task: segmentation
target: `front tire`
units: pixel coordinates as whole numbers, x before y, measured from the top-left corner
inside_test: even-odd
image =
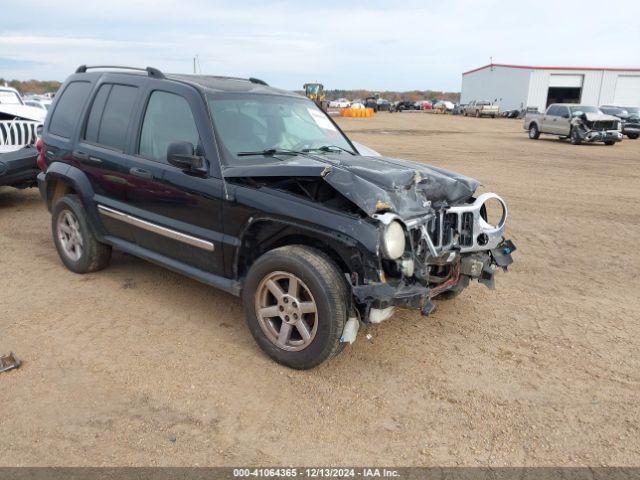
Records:
[[[111,256],[111,247],[98,241],[89,226],[84,208],[77,195],[66,195],[58,200],[55,204],[52,211],[52,228],[53,240],[61,260],[68,269],[76,273],[82,274],[101,270],[109,264]]]
[[[243,300],[246,322],[255,340],[263,351],[275,361],[295,369],[310,369],[322,363],[338,353],[341,349],[340,339],[347,319],[348,303],[347,286],[343,275],[333,261],[320,251],[308,247],[295,245],[277,248],[262,255],[249,270],[243,291]]]
[[[580,145],[582,142],[578,132],[576,128],[572,128],[570,132],[570,143],[573,145]]]
[[[605,141],[604,143],[605,145],[610,146],[615,145],[616,142],[614,141]]]
[[[627,137],[634,140],[639,138],[640,134],[634,133],[630,133],[632,134],[627,134]]]

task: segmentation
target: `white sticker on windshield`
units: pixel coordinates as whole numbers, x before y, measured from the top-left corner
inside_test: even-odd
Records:
[[[321,128],[326,130],[337,131],[336,127],[333,124],[323,113],[317,110],[311,108],[307,108],[309,113],[317,125]]]

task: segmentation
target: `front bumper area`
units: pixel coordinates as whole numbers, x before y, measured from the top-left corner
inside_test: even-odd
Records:
[[[640,134],[640,124],[632,123],[634,124],[623,124],[622,129],[622,133],[625,135],[636,135]]]
[[[30,147],[26,147],[21,149],[0,154],[0,186],[14,186],[25,187],[35,185],[35,180],[38,170],[36,163],[37,157],[37,152],[35,148]]]
[[[622,141],[623,135],[621,131],[615,130],[610,130],[606,131],[588,131],[584,133],[582,140],[589,142],[607,142],[611,141],[616,142]]]
[[[503,240],[494,248],[488,251],[461,254],[451,270],[451,274],[448,279],[436,286],[429,286],[427,282],[418,281],[415,277],[395,279],[389,281],[377,282],[352,287],[352,292],[357,305],[364,306],[361,315],[365,322],[378,323],[377,318],[389,318],[385,313],[396,307],[421,310],[423,315],[427,315],[435,309],[430,300],[438,295],[460,284],[467,285],[472,279],[484,284],[489,288],[494,289],[494,275],[498,268],[505,270],[513,261],[511,254],[517,249],[511,240]]]

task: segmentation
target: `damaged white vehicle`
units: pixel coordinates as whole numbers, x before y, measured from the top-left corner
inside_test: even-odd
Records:
[[[12,186],[18,188],[24,188],[36,185],[37,165],[37,150],[35,146],[38,136],[38,130],[42,127],[46,114],[46,110],[26,105],[17,90],[9,87],[0,87],[0,186]]]

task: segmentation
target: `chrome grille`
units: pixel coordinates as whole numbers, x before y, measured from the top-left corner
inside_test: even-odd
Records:
[[[37,136],[36,129],[41,123],[33,121],[17,120],[10,121],[0,121],[0,146],[25,146],[35,143]]]
[[[617,128],[617,121],[594,121],[592,124],[591,129],[594,130],[600,131],[605,130],[616,130]]]

